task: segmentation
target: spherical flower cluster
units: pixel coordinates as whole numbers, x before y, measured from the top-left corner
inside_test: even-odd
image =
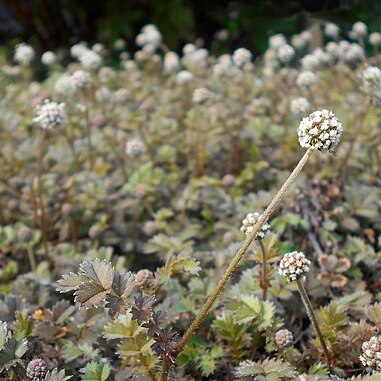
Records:
[[[34,58],[35,54],[34,50],[30,45],[23,43],[17,44],[14,50],[14,60],[18,63],[25,66],[29,65]]]
[[[292,344],[293,342],[293,334],[287,329],[280,329],[282,330],[277,331],[275,335],[275,341],[277,345],[281,348],[283,348]]]
[[[98,68],[102,63],[102,57],[97,53],[91,50],[87,49],[85,49],[79,56],[78,58],[82,66],[87,69],[92,70]]]
[[[354,23],[352,27],[352,31],[356,34],[355,35],[359,37],[359,36],[363,37],[366,36],[368,31],[367,26],[366,24],[360,21]]]
[[[153,45],[151,46],[157,47],[161,44],[162,38],[161,34],[155,25],[151,24],[150,24],[143,27],[140,34],[137,35],[136,40],[136,44],[139,46],[143,47],[149,45]]]
[[[286,40],[285,36],[282,34],[275,34],[269,38],[269,45],[271,49],[278,50],[279,48],[287,43]]]
[[[193,75],[190,71],[186,70],[181,70],[176,76],[176,82],[179,84],[184,84],[192,82],[194,80],[194,76]]]
[[[362,79],[365,87],[370,90],[376,91],[380,91],[381,89],[381,71],[378,67],[374,66],[368,66],[362,73]]]
[[[239,67],[243,67],[245,64],[250,62],[252,58],[252,54],[248,49],[244,48],[240,48],[236,50],[235,50],[232,56],[233,62]]]
[[[374,32],[369,35],[369,42],[372,46],[376,46],[381,45],[381,33],[375,32]]]
[[[202,70],[203,70],[207,67],[208,63],[208,57],[209,53],[208,50],[204,49],[197,49],[189,52],[185,54],[182,60],[184,65],[184,66],[193,71]]]
[[[291,45],[285,44],[281,46],[278,51],[278,56],[279,60],[283,63],[289,63],[295,55],[295,51],[293,47]]]
[[[297,86],[302,87],[309,87],[313,86],[316,82],[316,76],[313,72],[309,71],[304,71],[299,74],[296,80],[296,82]]]
[[[374,336],[368,341],[363,343],[362,348],[362,353],[360,357],[360,360],[364,366],[368,366],[372,368],[377,371],[381,371],[381,336]]]
[[[305,274],[310,271],[309,264],[310,266],[310,262],[302,252],[293,251],[284,255],[280,262],[279,269],[279,274],[286,277],[289,282],[304,278]]]
[[[45,99],[43,103],[37,106],[36,111],[36,116],[33,121],[43,129],[52,129],[63,126],[67,123],[67,119],[65,107],[64,103],[59,104],[48,99]]]
[[[51,51],[48,51],[44,53],[43,54],[41,57],[41,61],[44,65],[49,66],[50,66],[56,63],[57,61],[57,59],[55,53]]]
[[[70,53],[72,57],[76,59],[80,59],[80,57],[84,52],[88,50],[88,48],[85,43],[81,42],[72,46],[70,49]]]
[[[290,107],[291,113],[296,116],[299,116],[304,115],[308,112],[310,108],[310,104],[308,100],[306,98],[302,97],[299,97],[292,100],[291,99]]]
[[[261,214],[257,212],[253,212],[255,213],[248,213],[246,217],[243,219],[241,228],[240,230],[244,232],[246,236],[250,236],[256,224],[261,216]],[[267,233],[271,229],[270,225],[266,222],[265,222],[257,234],[255,238],[257,240],[264,239]]]
[[[145,145],[141,139],[137,138],[133,138],[129,140],[128,140],[126,144],[126,154],[131,157],[136,157],[140,156],[145,153],[146,149]]]
[[[76,83],[70,74],[65,73],[60,76],[55,84],[55,91],[60,94],[65,96],[69,96],[75,93],[76,89]]]
[[[334,113],[325,109],[311,113],[308,117],[303,118],[299,125],[298,132],[299,142],[302,147],[307,148],[314,148],[323,151],[333,152],[340,141],[343,130],[342,124],[338,120]]]
[[[348,48],[343,52],[343,57],[344,61],[351,65],[363,61],[365,58],[365,54],[364,50],[360,45],[356,43],[351,43],[353,44],[349,44]]]
[[[47,364],[43,359],[35,359],[31,361],[30,361],[27,367],[26,373],[27,377],[33,381],[42,381],[45,377],[48,369]]]
[[[324,31],[326,36],[327,36],[334,39],[338,38],[340,32],[340,28],[335,24],[329,22],[325,24],[325,26]]]
[[[316,70],[320,65],[320,60],[318,56],[314,54],[308,54],[301,59],[301,64],[304,70]]]
[[[211,95],[211,93],[208,89],[204,88],[198,88],[194,90],[192,98],[193,103],[198,104],[202,104],[206,102],[210,99]]]
[[[72,78],[75,84],[76,88],[77,89],[83,91],[89,90],[92,86],[91,74],[86,71],[82,70],[77,70],[72,74]]]
[[[167,52],[164,57],[164,61],[163,65],[164,67],[164,71],[167,73],[172,73],[177,71],[180,67],[180,60],[178,55],[174,52]]]

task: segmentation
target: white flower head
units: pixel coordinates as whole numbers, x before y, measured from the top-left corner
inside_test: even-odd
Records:
[[[14,60],[18,63],[25,66],[28,66],[34,58],[35,57],[35,53],[33,48],[29,45],[25,43],[21,43],[17,45],[16,46],[14,50]]]
[[[178,71],[180,68],[180,60],[178,55],[176,54],[178,53],[173,52],[169,51],[171,52],[167,52],[164,57],[164,64],[163,62],[164,67],[164,71],[167,73],[172,73]]]
[[[261,216],[261,214],[257,212],[253,212],[255,213],[248,213],[246,217],[242,220],[242,225],[240,230],[244,232],[246,236],[250,236],[258,220]],[[263,224],[263,225],[257,234],[255,238],[256,240],[260,240],[265,238],[266,235],[271,228],[269,224],[267,222]]]
[[[70,74],[65,73],[60,76],[55,84],[55,91],[60,94],[65,96],[69,96],[75,93],[76,89],[76,83],[75,81]]]
[[[310,103],[306,98],[302,97],[298,97],[291,100],[290,107],[291,112],[294,116],[298,116],[305,115],[310,109]]]
[[[202,104],[208,101],[210,98],[212,94],[211,93],[207,88],[201,87],[203,88],[196,88],[193,93],[192,99],[193,103],[198,104]]]
[[[90,73],[86,71],[82,70],[77,70],[72,74],[72,78],[74,82],[77,89],[83,91],[89,90],[92,86],[92,82]]]
[[[306,88],[313,86],[316,82],[316,75],[311,71],[304,71],[299,74],[296,80],[296,82],[297,86],[302,87],[308,87]]]
[[[339,121],[333,112],[323,109],[312,113],[307,117],[303,118],[298,129],[298,136],[300,145],[305,148],[311,148],[319,150],[323,152],[334,152],[335,149],[340,141],[343,130],[342,124]]]
[[[373,336],[370,340],[363,343],[362,348],[362,353],[360,356],[360,360],[364,366],[368,366],[372,368],[377,371],[381,371],[381,336]]]
[[[278,50],[279,48],[287,43],[286,40],[285,36],[282,34],[275,34],[269,38],[269,45],[271,49]]]
[[[48,51],[44,53],[43,54],[41,57],[41,61],[44,65],[49,66],[50,66],[56,63],[57,62],[57,58],[54,52],[50,51]]]
[[[363,22],[359,21],[355,23],[354,23],[352,27],[352,31],[357,35],[355,36],[363,37],[367,35],[368,30],[367,25]]]
[[[374,32],[369,35],[369,43],[373,46],[377,46],[381,45],[381,33],[377,32]]]
[[[283,63],[288,63],[292,60],[295,55],[295,51],[293,47],[291,45],[285,44],[278,49],[278,56],[279,60]]]
[[[240,49],[235,50],[232,56],[232,59],[235,64],[239,67],[242,67],[247,63],[251,62],[252,58],[252,54],[248,49],[244,48],[238,48]]]
[[[37,125],[43,129],[49,129],[49,130],[64,126],[67,122],[67,117],[64,103],[59,104],[48,99],[45,99],[43,103],[37,106],[36,111],[36,116],[33,120]]]
[[[87,49],[86,48],[78,58],[82,66],[87,69],[95,69],[99,67],[102,63],[102,58],[97,52]]]
[[[336,24],[329,22],[327,24],[326,22],[324,29],[325,35],[329,37],[334,39],[338,38],[338,37],[340,33],[340,29]]]
[[[183,70],[176,74],[176,82],[179,84],[184,84],[192,82],[194,80],[194,76],[193,75],[190,71],[186,70]]]
[[[126,146],[126,154],[129,156],[134,158],[140,156],[145,153],[146,149],[146,147],[142,140],[138,138],[132,138],[127,141]]]
[[[279,266],[279,274],[286,277],[289,282],[294,281],[305,278],[305,274],[310,271],[310,262],[305,256],[302,252],[295,251],[285,254],[281,260]]]

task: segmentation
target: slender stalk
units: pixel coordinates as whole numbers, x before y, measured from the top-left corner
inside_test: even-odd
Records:
[[[307,311],[307,313],[313,325],[319,339],[321,343],[326,359],[328,364],[330,364],[330,355],[326,344],[317,321],[316,315],[315,315],[312,304],[309,298],[303,282],[300,278],[299,280],[298,278],[297,283],[301,297]]]
[[[160,380],[162,381],[166,381],[168,377],[170,368],[171,366],[171,362],[168,356],[165,356],[163,360],[163,366]]]
[[[42,134],[39,145],[38,162],[37,188],[38,209],[40,210],[40,217],[37,212],[37,220],[39,220],[42,237],[44,251],[45,259],[48,260],[48,249],[47,234],[46,217],[46,213],[43,198],[42,180],[43,172],[43,162],[44,144],[46,136],[43,131]]]
[[[90,170],[93,170],[94,164],[94,158],[92,141],[91,136],[91,127],[89,115],[88,104],[86,101],[85,106],[85,113],[84,111],[85,119],[86,131],[88,147],[89,161]]]
[[[267,252],[262,240],[258,240],[261,248],[262,256],[262,266],[261,277],[261,281],[260,285],[262,289],[262,300],[266,302],[267,296],[267,292],[269,287],[269,283],[267,277]]]
[[[245,240],[242,246],[235,255],[213,292],[209,297],[191,325],[179,343],[176,354],[180,353],[185,345],[199,326],[218,296],[222,291],[250,246],[252,242],[263,225],[273,213],[306,164],[314,149],[308,149],[288,178],[264,212],[260,217],[254,227],[252,232]]]
[[[26,248],[30,265],[32,271],[35,271],[36,269],[36,262],[33,251],[32,250],[29,244],[28,246],[27,244]]]

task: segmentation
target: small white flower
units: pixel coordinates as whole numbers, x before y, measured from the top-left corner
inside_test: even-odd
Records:
[[[296,84],[300,87],[309,87],[313,86],[316,82],[316,75],[311,71],[304,71],[299,74],[296,80]]]
[[[178,71],[180,67],[180,60],[178,55],[174,52],[167,52],[164,57],[164,70],[166,73],[170,73]]]
[[[69,96],[75,93],[76,89],[76,84],[74,80],[70,74],[65,73],[60,76],[55,84],[55,88],[56,92],[62,95]]]
[[[310,109],[310,105],[309,101],[306,98],[302,97],[301,97],[291,100],[290,106],[290,109],[293,115],[298,116],[305,115]]]
[[[29,45],[25,43],[21,43],[17,45],[16,46],[14,50],[14,60],[18,63],[25,66],[28,66],[34,58],[35,57],[35,53],[33,48]]]
[[[269,45],[271,49],[278,50],[279,48],[287,43],[286,40],[285,36],[282,34],[275,34],[269,38]]]
[[[278,51],[278,57],[282,63],[289,63],[295,55],[295,51],[293,47],[291,45],[285,44],[281,46]]]
[[[327,36],[331,38],[335,39],[339,36],[340,30],[340,28],[335,24],[329,22],[325,24],[325,26],[324,31],[326,35]]]
[[[369,42],[372,46],[376,46],[381,45],[381,33],[375,32],[374,32],[369,35]]]
[[[334,113],[325,109],[317,111],[315,111],[307,117],[303,118],[299,125],[298,132],[299,142],[302,147],[307,148],[313,148],[324,152],[326,151],[333,152],[340,141],[343,130],[342,125],[338,120]]]
[[[235,50],[232,56],[233,62],[239,67],[241,67],[250,62],[252,58],[252,54],[248,49],[244,48],[240,48],[236,50]]]
[[[131,157],[136,157],[140,156],[145,153],[146,149],[145,145],[141,139],[137,138],[133,138],[129,140],[128,140],[126,144],[126,154]]]
[[[281,260],[279,266],[279,274],[286,277],[289,282],[304,278],[306,273],[310,271],[310,262],[305,256],[302,252],[295,251],[285,254]]]
[[[48,99],[46,99],[41,105],[37,106],[36,111],[36,116],[33,120],[37,125],[43,129],[52,129],[63,126],[67,123],[67,119],[65,107],[64,103],[59,104]]]
[[[202,104],[206,102],[210,99],[211,95],[211,93],[208,89],[204,88],[198,88],[194,90],[192,98],[193,103],[198,104]]]
[[[86,49],[79,57],[79,60],[82,66],[87,69],[95,69],[99,67],[102,63],[102,57],[97,53],[91,50]]]
[[[176,82],[179,84],[183,84],[192,82],[194,80],[194,76],[193,75],[190,71],[186,70],[181,70],[176,76]]]
[[[50,66],[56,63],[57,59],[55,53],[51,51],[47,51],[42,55],[41,60],[42,63],[47,66]]]
[[[360,356],[360,360],[364,366],[368,366],[372,368],[377,371],[381,371],[381,336],[373,336],[370,340],[363,343],[362,348],[362,353]]]
[[[72,74],[72,78],[74,82],[77,89],[83,91],[90,89],[92,86],[92,82],[90,73],[86,71],[82,70],[77,70]]]
[[[358,36],[359,36],[363,37],[367,35],[368,29],[366,24],[360,21],[357,21],[359,22],[354,23],[352,27],[352,31]]]
[[[242,225],[240,230],[242,231],[248,236],[251,234],[258,220],[261,216],[261,214],[257,212],[253,212],[255,213],[248,213],[246,217],[242,220]],[[257,240],[264,239],[267,233],[271,228],[269,224],[268,223],[264,223],[260,230],[257,234],[255,238]]]

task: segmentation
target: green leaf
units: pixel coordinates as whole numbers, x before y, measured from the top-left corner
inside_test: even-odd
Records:
[[[109,365],[95,362],[91,362],[86,365],[86,367],[80,370],[83,375],[81,378],[82,381],[106,381],[110,375],[111,370]]]
[[[109,340],[116,339],[131,338],[139,335],[144,329],[144,328],[140,326],[136,320],[132,320],[132,314],[128,311],[126,314],[118,316],[116,320],[110,323],[105,327],[103,336]]]
[[[7,323],[5,322],[0,322],[0,351],[4,348],[5,344],[7,341],[9,337],[8,331],[7,328]]]
[[[28,319],[28,315],[24,312],[18,312],[16,316],[16,320],[14,324],[14,334],[13,334],[16,340],[24,339],[32,334],[34,326],[32,320]]]
[[[73,376],[66,376],[65,374],[65,370],[58,371],[58,369],[56,368],[52,370],[54,371],[49,371],[46,375],[44,379],[44,381],[64,381],[68,380]]]

